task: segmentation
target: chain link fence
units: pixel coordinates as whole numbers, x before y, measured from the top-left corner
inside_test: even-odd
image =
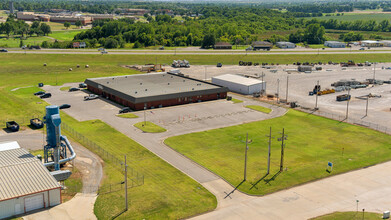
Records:
[[[124,162],[112,154],[108,152],[97,144],[75,130],[70,126],[62,121],[61,128],[69,133],[72,137],[83,145],[91,150],[105,161],[109,161],[111,165],[112,165],[119,171],[124,175],[125,169]],[[128,187],[129,188],[140,186],[144,184],[144,176],[133,168],[128,165],[127,167]],[[122,186],[116,186],[119,185],[123,185],[123,183],[119,183],[117,184],[113,184],[108,187],[104,189],[99,188],[98,192],[101,193],[116,191],[120,190]]]

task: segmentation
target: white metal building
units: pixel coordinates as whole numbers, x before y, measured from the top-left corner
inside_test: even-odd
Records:
[[[342,42],[336,41],[325,41],[324,46],[326,46],[332,48],[345,48],[346,46],[346,44]]]
[[[0,144],[0,219],[28,212],[34,210],[54,206],[61,203],[61,186],[49,172],[42,162],[27,151],[26,149],[20,148],[17,142],[5,142]]]
[[[277,41],[276,46],[282,49],[284,49],[295,48],[296,46],[294,43],[290,42],[278,42]]]
[[[379,41],[369,40],[365,40],[361,41],[361,46],[364,47],[383,47],[383,43]]]
[[[389,40],[383,40],[379,42],[382,43],[384,47],[391,47],[391,41]]]
[[[215,76],[217,77],[212,77],[212,83],[213,83],[220,86],[227,87],[230,91],[239,93],[244,94],[249,94],[258,93],[262,91],[262,90],[266,91],[266,82],[252,78],[249,78],[238,75],[230,74],[224,74],[226,75]]]

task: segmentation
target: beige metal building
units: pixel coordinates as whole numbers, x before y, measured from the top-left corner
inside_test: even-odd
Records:
[[[0,219],[28,212],[34,210],[54,206],[61,203],[61,186],[49,172],[42,162],[26,150],[27,149],[20,148],[17,142],[5,142],[0,144]]]

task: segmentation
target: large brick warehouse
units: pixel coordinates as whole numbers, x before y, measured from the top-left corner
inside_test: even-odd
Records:
[[[85,79],[85,82],[89,91],[103,96],[124,106],[127,106],[134,110],[141,110],[145,107],[149,109],[197,102],[220,99],[226,99],[228,88],[223,87],[210,83],[171,73],[150,73],[148,74],[141,74],[121,76]]]

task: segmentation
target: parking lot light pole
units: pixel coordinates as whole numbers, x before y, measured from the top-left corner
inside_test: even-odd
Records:
[[[246,139],[246,143],[245,147],[246,145],[245,152],[245,157],[244,172],[244,179],[242,180],[246,181],[247,164],[247,158],[248,144],[248,134],[247,132]]]
[[[348,98],[347,102],[346,117],[346,121],[348,119],[348,115],[349,111],[348,112],[349,107],[350,97],[350,89],[348,89]]]
[[[366,111],[365,118],[367,116],[368,112],[369,96],[369,94],[368,94],[366,102]]]
[[[318,110],[318,93],[319,83],[319,79],[317,82],[316,97],[315,110]]]

